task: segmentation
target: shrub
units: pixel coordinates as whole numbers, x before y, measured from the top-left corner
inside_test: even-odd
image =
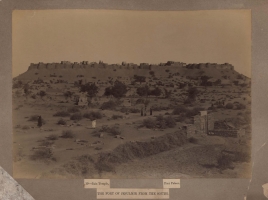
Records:
[[[26,125],[25,124],[22,128],[23,130],[27,130],[31,128],[30,127]]]
[[[151,128],[149,129],[155,128],[157,124],[155,120],[150,118],[146,119],[144,119],[143,122],[143,126],[147,127],[145,128]]]
[[[34,115],[30,116],[30,117],[28,121],[37,121],[39,116],[37,115]]]
[[[132,108],[122,107],[120,110],[120,112],[127,113],[140,113],[140,109],[136,108]]]
[[[117,102],[113,101],[107,101],[109,102],[105,102],[101,105],[100,109],[105,110],[112,110],[116,108],[118,104]]]
[[[224,170],[230,168],[231,168],[232,164],[232,157],[228,155],[221,155],[217,160],[217,165],[218,163],[217,167],[222,170]]]
[[[70,119],[73,120],[81,120],[82,118],[82,114],[80,113],[75,113],[71,115]]]
[[[54,142],[45,140],[42,140],[40,144],[38,145],[41,146],[50,147],[53,143],[54,145]]]
[[[52,159],[53,154],[52,153],[50,149],[42,149],[34,151],[34,154],[29,157],[33,160],[43,160]]]
[[[235,152],[234,162],[250,162],[251,158],[250,154],[245,152]]]
[[[67,174],[72,174],[78,176],[84,176],[90,174],[94,170],[94,166],[93,164],[94,162],[90,155],[84,155],[77,157],[73,160],[63,165],[62,168],[57,169],[55,170],[60,170],[61,173],[63,171],[69,173]],[[56,171],[57,173],[59,172],[57,171]]]
[[[228,109],[233,109],[233,104],[232,103],[228,103],[228,105],[227,103],[225,107]]]
[[[188,109],[184,106],[180,105],[178,106],[174,109],[172,113],[175,115],[180,115],[181,113],[185,113],[187,110]]]
[[[216,107],[212,106],[214,107],[208,107],[208,110],[215,111],[216,109]]]
[[[31,115],[28,121],[33,121],[38,122],[38,117],[40,116],[36,115],[32,115],[32,117]],[[46,122],[42,117],[42,124],[44,125]]]
[[[101,112],[95,111],[97,112],[92,111],[90,112],[84,113],[83,117],[86,118],[91,119],[89,120],[100,119],[102,118],[102,116]]]
[[[172,128],[176,126],[176,122],[174,118],[171,116],[167,116],[165,119],[166,126],[169,128]]]
[[[50,140],[57,140],[58,138],[58,136],[54,134],[52,134],[48,136],[47,139]]]
[[[136,104],[149,104],[150,102],[150,100],[138,99],[136,100]]]
[[[241,104],[237,104],[236,107],[237,110],[245,109],[247,107],[245,105]]]
[[[121,135],[121,132],[119,128],[115,126],[110,127],[106,126],[102,126],[102,129],[101,127],[100,132],[104,132],[111,133],[109,134],[113,136],[120,135]]]
[[[197,144],[198,142],[198,140],[196,138],[192,137],[191,136],[188,140],[190,143]]]
[[[68,108],[68,112],[71,113],[75,113],[80,111],[79,108],[75,107],[70,107],[72,108]]]
[[[123,116],[121,115],[113,115],[112,118],[114,120],[119,119],[123,119]]]
[[[62,134],[61,137],[64,138],[74,138],[74,135],[72,131],[70,130],[64,130],[63,132],[62,130]]]
[[[97,169],[99,174],[100,173],[101,173],[105,171],[106,172],[115,172],[115,168],[113,164],[106,162],[98,161],[100,162],[95,163],[95,169]]]
[[[53,116],[60,117],[66,117],[70,115],[67,111],[60,111],[56,112]]]
[[[184,102],[184,104],[192,104],[193,102],[193,100],[189,98],[187,98]]]
[[[178,122],[183,122],[186,118],[184,113],[181,114],[175,118],[175,121]]]
[[[66,121],[62,119],[59,119],[58,123],[56,124],[62,125],[66,125]]]
[[[171,108],[168,106],[152,106],[152,110],[154,111],[158,111],[167,110]]]

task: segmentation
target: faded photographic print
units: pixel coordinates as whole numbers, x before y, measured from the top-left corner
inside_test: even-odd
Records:
[[[249,178],[251,174],[251,15],[249,10],[185,11],[139,11],[83,10],[15,10],[12,17],[12,48],[13,86],[12,90],[13,110],[13,176],[17,178],[38,179],[112,178],[168,178],[188,179],[193,178]]]

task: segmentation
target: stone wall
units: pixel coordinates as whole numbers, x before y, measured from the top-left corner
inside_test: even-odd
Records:
[[[208,130],[214,130],[214,128],[215,118],[213,114],[209,114],[204,116],[198,115],[194,116],[194,123],[192,124],[188,124],[187,127],[187,136],[190,137],[191,137],[197,134],[207,134],[206,131],[208,126]],[[208,118],[208,122],[207,120]]]
[[[28,70],[37,69],[71,69],[71,68],[75,69],[79,69],[96,68],[101,68],[122,69],[141,69],[154,70],[163,69],[163,67],[171,70],[175,70],[179,68],[184,67],[190,69],[202,69],[207,68],[228,69],[234,69],[234,67],[230,64],[226,63],[222,64],[212,63],[187,64],[186,63],[169,61],[166,63],[157,64],[141,63],[138,65],[136,64],[123,62],[122,64],[108,64],[101,62],[98,63],[94,62],[89,63],[88,61],[76,62],[62,61],[59,63],[45,63],[41,62],[34,64],[36,63],[31,63],[28,69]]]

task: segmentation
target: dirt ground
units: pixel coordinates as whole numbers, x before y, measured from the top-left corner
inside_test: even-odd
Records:
[[[78,176],[66,173],[65,174],[55,173],[55,169],[63,169],[62,166],[80,156],[85,155],[90,155],[93,159],[97,159],[100,153],[111,151],[121,144],[138,141],[140,142],[149,141],[153,138],[162,136],[180,130],[185,123],[181,122],[177,122],[175,127],[162,130],[156,129],[141,128],[142,121],[147,118],[153,118],[161,114],[172,113],[172,109],[153,112],[153,116],[148,115],[141,117],[139,113],[130,113],[127,115],[118,111],[101,110],[96,108],[80,108],[80,112],[96,111],[100,112],[105,116],[97,120],[97,128],[93,129],[91,125],[91,120],[84,118],[78,121],[72,120],[68,117],[57,117],[53,116],[57,111],[61,111],[71,106],[71,103],[56,103],[47,99],[34,101],[23,97],[21,98],[13,98],[13,154],[14,158],[13,169],[13,177],[18,178],[78,178]],[[201,135],[196,137],[197,143],[187,143],[179,147],[140,159],[134,159],[128,162],[116,165],[114,172],[104,172],[100,174],[93,170],[91,174],[90,178],[192,178],[248,178],[250,174],[250,162],[234,162],[232,169],[219,170],[216,166],[218,158],[223,150],[234,150],[245,149],[250,152],[250,133],[248,130],[244,144],[240,144],[237,138]],[[49,145],[53,152],[54,161],[32,160],[31,156],[52,133],[59,138],[50,142],[54,143]],[[238,110],[220,109],[215,111],[215,115],[219,121],[226,118],[234,118],[250,110]],[[122,133],[119,137],[103,132],[100,138],[99,133],[100,128],[105,125],[108,126],[118,126]],[[242,102],[247,105],[250,97],[244,98],[236,90],[231,93],[227,93],[230,97],[226,103]],[[215,102],[222,97],[218,93],[216,96],[212,89],[207,89],[197,98],[213,98]],[[41,115],[45,122],[43,126],[39,128],[36,121],[29,121],[30,117],[35,115]],[[74,138],[64,138],[60,137],[64,130],[71,130],[74,134]],[[111,119],[112,115],[123,115],[123,119]],[[57,123],[61,118],[66,121],[66,125],[58,125]],[[199,103],[199,106],[208,107],[212,103]],[[225,89],[225,91],[221,91],[222,95],[226,97],[226,93],[230,88]],[[169,103],[163,100],[162,105]]]

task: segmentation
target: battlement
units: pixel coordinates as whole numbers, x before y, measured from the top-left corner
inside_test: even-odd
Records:
[[[201,69],[210,68],[223,69],[234,70],[234,66],[228,63],[221,64],[213,63],[204,63],[192,64],[188,64],[181,62],[168,61],[165,63],[156,64],[142,63],[138,64],[122,62],[121,64],[108,64],[101,61],[97,62],[91,62],[89,63],[88,61],[76,62],[62,61],[59,63],[45,63],[41,62],[37,63],[31,63],[28,69],[28,70],[37,69],[85,69],[89,68],[112,69],[141,69],[152,70],[161,68],[165,67],[169,69],[187,68],[188,69]]]
[[[186,65],[186,68],[191,69],[204,69],[208,68],[223,69],[234,70],[234,66],[228,63],[221,64],[213,63],[200,63],[198,64],[190,64]]]

